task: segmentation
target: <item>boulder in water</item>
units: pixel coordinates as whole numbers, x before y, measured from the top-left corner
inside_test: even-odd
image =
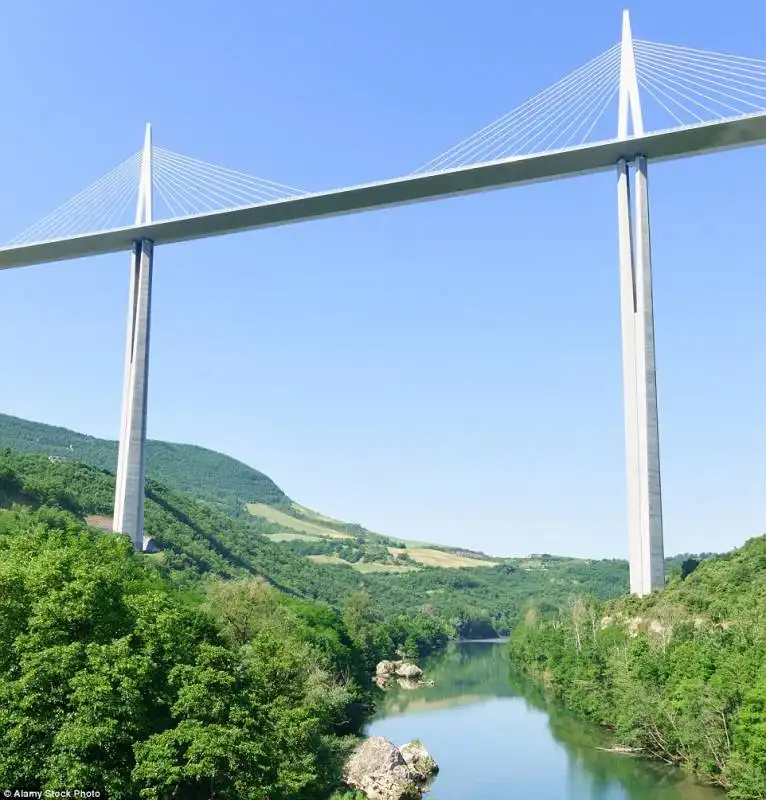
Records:
[[[423,782],[427,781],[439,772],[439,767],[431,755],[419,740],[414,740],[406,744],[402,745],[399,749],[404,760],[410,768],[418,781]]]
[[[384,737],[374,736],[366,739],[356,747],[344,768],[343,778],[346,784],[363,792],[369,800],[420,800],[422,795],[416,774],[408,765],[399,749]]]
[[[395,674],[396,674],[397,668],[401,662],[389,660],[383,660],[376,665],[376,676],[382,678],[388,678]]]
[[[404,662],[397,665],[396,670],[396,675],[399,677],[411,680],[419,680],[422,676],[422,670],[417,665],[410,663]]]

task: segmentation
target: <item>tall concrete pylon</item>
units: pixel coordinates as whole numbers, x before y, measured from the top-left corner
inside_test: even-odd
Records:
[[[145,460],[148,379],[153,257],[153,241],[146,239],[135,241],[133,245],[130,275],[121,423],[117,470],[113,530],[130,535],[136,549],[142,551],[145,545],[144,528]],[[151,125],[147,123],[142,159],[135,224],[140,225],[152,222],[152,138]]]
[[[630,593],[643,596],[664,585],[664,552],[655,354],[647,159],[638,154],[633,167],[634,187],[631,180],[631,166],[625,158],[619,160],[617,168],[619,255],[625,428],[630,581]],[[618,138],[626,140],[644,133],[629,13],[626,9],[623,13],[618,116]]]

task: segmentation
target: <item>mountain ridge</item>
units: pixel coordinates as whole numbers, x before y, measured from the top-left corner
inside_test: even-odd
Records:
[[[265,473],[233,457],[200,445],[149,439],[147,443],[147,478],[155,480],[176,491],[192,495],[235,517],[257,516],[288,531],[295,526],[284,517],[301,521],[315,529],[326,529],[328,538],[346,536],[363,538],[383,547],[417,546],[448,552],[461,552],[470,558],[500,560],[482,553],[474,553],[467,548],[405,539],[372,531],[357,523],[348,522],[324,515],[299,504],[286,494],[278,484]],[[116,440],[104,439],[70,429],[0,413],[0,445],[24,452],[41,454],[57,458],[77,461],[115,474],[118,444]],[[266,507],[274,509],[284,516],[281,520],[275,520]]]
[[[241,499],[240,508],[249,502],[263,502],[276,507],[289,506],[292,501],[280,487],[266,474],[230,456],[200,445],[149,439],[147,443],[147,475],[180,491],[191,492],[214,504],[233,509]],[[0,445],[23,451],[68,458],[114,473],[116,469],[118,444],[116,440],[104,439],[70,429],[0,413]],[[187,480],[185,486],[177,485],[184,480],[179,470],[170,468],[170,459],[185,465],[193,458],[197,458],[198,480]],[[224,474],[226,482],[233,485],[229,492],[214,491],[202,480],[217,469],[217,478]]]
[[[233,518],[250,522],[271,541],[318,563],[355,567],[362,572],[402,572],[422,567],[476,568],[509,565],[524,569],[546,569],[546,565],[568,562],[585,564],[606,561],[628,569],[624,559],[586,559],[546,554],[501,558],[460,546],[414,541],[372,531],[357,523],[344,522],[304,507],[291,498],[266,474],[233,457],[199,445],[152,440],[147,440],[147,479],[163,485],[173,491],[192,496]],[[67,428],[0,413],[0,447],[77,462],[114,474],[117,460],[117,443]],[[688,554],[666,559],[667,568],[677,567]],[[104,508],[104,523],[108,514]]]

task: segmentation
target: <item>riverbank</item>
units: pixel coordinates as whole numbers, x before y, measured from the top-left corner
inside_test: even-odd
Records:
[[[422,662],[425,675],[434,680],[434,685],[413,690],[389,689],[365,733],[382,736],[394,742],[421,739],[441,768],[425,799],[462,800],[467,797],[480,797],[484,800],[507,800],[508,796],[531,797],[554,797],[569,800],[594,800],[605,797],[617,800],[724,800],[723,792],[689,782],[679,770],[599,749],[609,746],[608,737],[596,726],[582,722],[556,705],[548,704],[533,684],[510,672],[505,643],[469,642],[451,644],[445,651]]]
[[[686,577],[672,576],[666,588],[644,598],[628,596],[604,605],[589,598],[576,598],[565,612],[549,616],[529,614],[515,629],[508,648],[513,666],[540,684],[549,696],[576,714],[609,728],[616,743],[655,759],[680,766],[688,773],[726,790],[741,800],[761,800],[766,797],[766,577],[766,537],[758,537],[732,553],[688,565]]]

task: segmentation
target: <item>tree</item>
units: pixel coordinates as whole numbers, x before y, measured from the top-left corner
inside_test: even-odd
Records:
[[[691,574],[696,570],[700,563],[699,559],[692,558],[688,558],[682,562],[681,567],[681,579],[684,580]]]

